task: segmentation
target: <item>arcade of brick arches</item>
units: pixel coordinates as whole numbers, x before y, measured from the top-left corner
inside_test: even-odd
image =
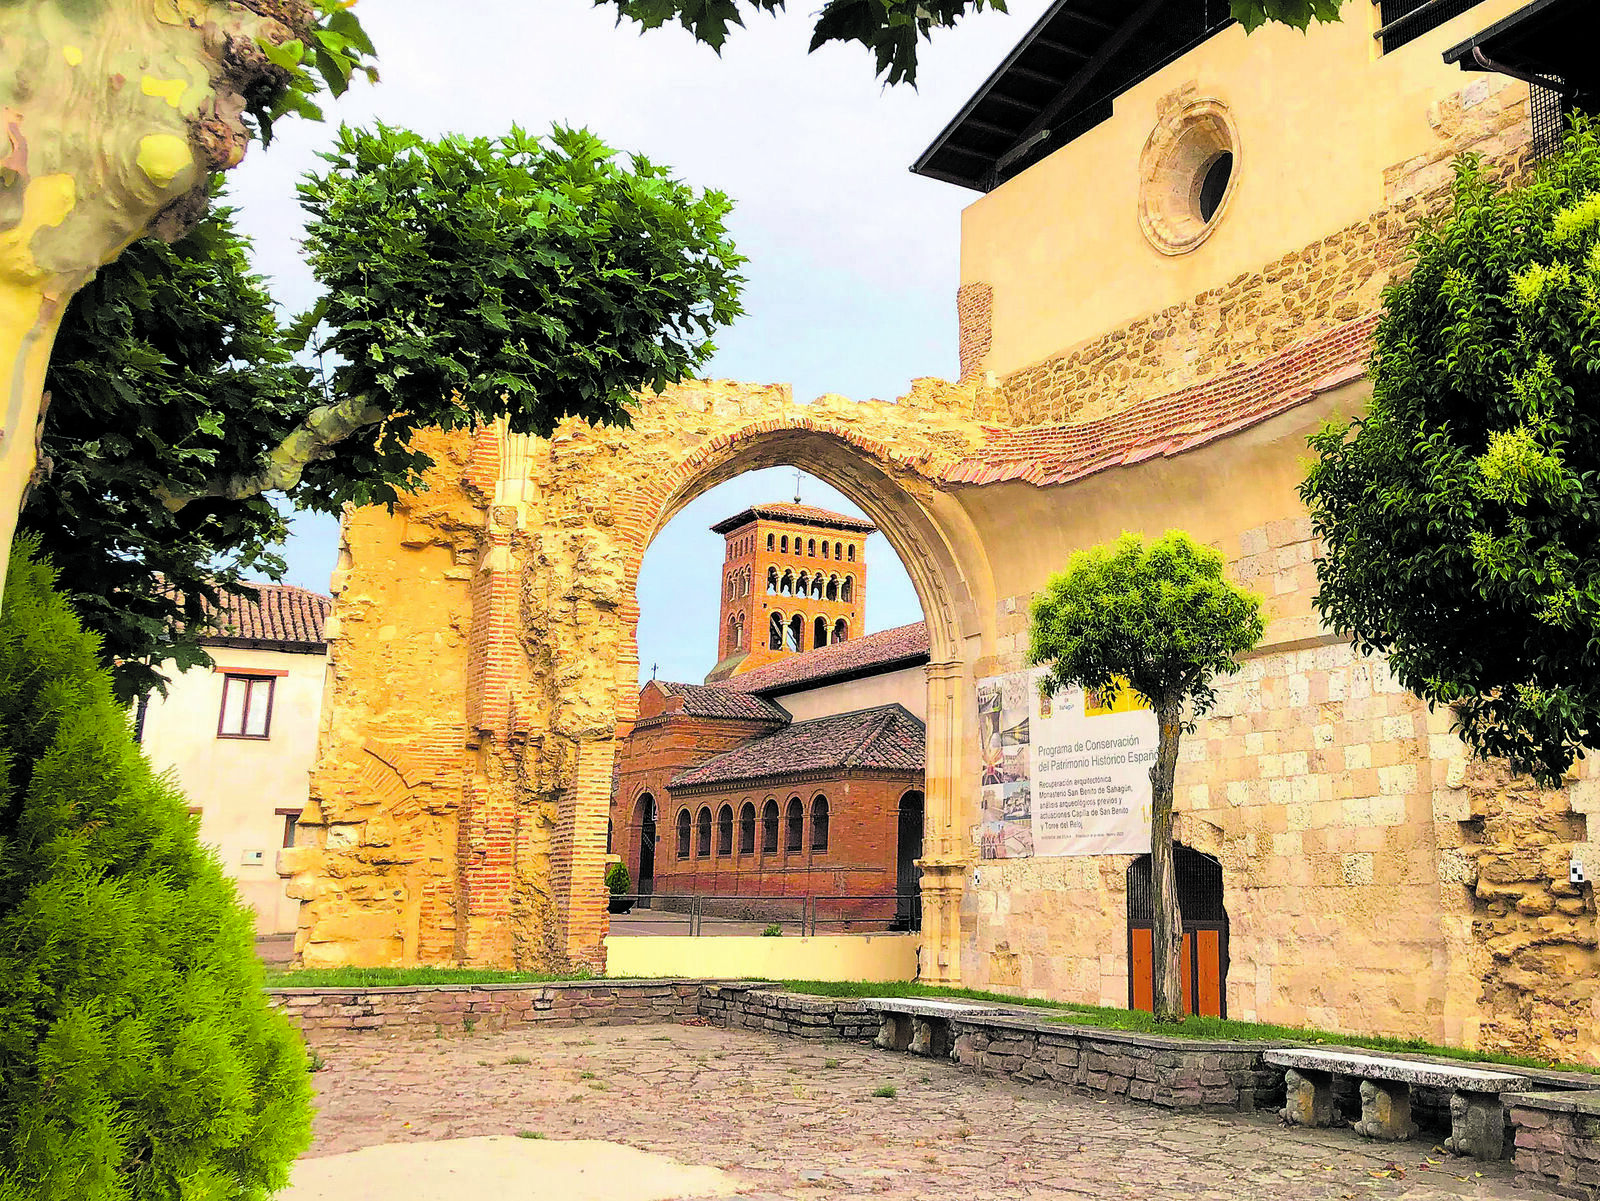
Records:
[[[1239,31],[1209,39],[1128,89],[1095,141],[1070,142],[975,203],[964,218],[959,383],[922,379],[895,403],[825,397],[802,405],[780,386],[693,382],[641,400],[631,430],[565,425],[549,441],[484,430],[424,436],[429,486],[394,509],[347,512],[328,635],[333,659],[312,800],[282,864],[302,905],[296,952],[305,965],[461,963],[544,969],[603,964],[608,921],[602,877],[613,764],[638,705],[635,580],[650,540],[691,498],[743,471],[798,466],[840,490],[883,531],[918,591],[929,633],[921,979],[1115,1007],[1130,1003],[1131,856],[980,859],[975,680],[1024,667],[1029,599],[1076,548],[1179,526],[1222,552],[1235,579],[1265,595],[1269,632],[1185,742],[1176,792],[1178,842],[1220,876],[1218,1003],[1230,1018],[1409,1037],[1572,1060],[1600,1060],[1597,930],[1592,887],[1569,881],[1569,862],[1600,868],[1600,786],[1589,771],[1548,792],[1466,755],[1447,723],[1315,616],[1315,542],[1298,496],[1307,434],[1367,402],[1366,358],[1382,286],[1400,263],[1416,218],[1440,205],[1454,154],[1475,147],[1510,174],[1527,167],[1529,89],[1505,79],[1471,81],[1438,61],[1450,24],[1376,64],[1403,73],[1416,120],[1379,123],[1368,31],[1352,20],[1297,36],[1255,71],[1300,78],[1309,57],[1345,65],[1352,125],[1380,129],[1326,181],[1367,180],[1341,202],[1252,210],[1251,171],[1269,171],[1284,113],[1250,108],[1296,88],[1229,88]],[[1086,308],[1070,290],[1028,284],[1027,265],[1072,231],[1037,227],[1035,189],[1117,144],[1126,148],[1128,184],[1078,196],[1073,220],[1093,223],[1097,204],[1134,206],[1141,147],[1199,105],[1227,136],[1256,139],[1209,237],[1178,271],[1117,208],[1087,265],[1117,282]]]

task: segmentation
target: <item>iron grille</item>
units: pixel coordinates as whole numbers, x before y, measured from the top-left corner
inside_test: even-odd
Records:
[[[1533,85],[1530,89],[1532,134],[1531,149],[1536,161],[1542,161],[1557,154],[1562,147],[1569,111],[1567,102],[1561,92]]]
[[[1476,6],[1482,0],[1375,0],[1380,10],[1380,37],[1383,53],[1389,53]]]
[[[1203,922],[1225,922],[1222,870],[1219,861],[1184,846],[1175,846],[1174,864],[1180,913],[1184,921]],[[1144,855],[1136,859],[1127,869],[1128,913],[1130,922],[1147,922],[1153,920],[1153,893],[1150,856]]]

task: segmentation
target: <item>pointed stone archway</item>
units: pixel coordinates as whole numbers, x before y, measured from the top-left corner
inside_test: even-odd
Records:
[[[391,962],[396,945],[417,961],[491,963],[530,968],[601,961],[607,922],[602,870],[615,748],[637,715],[637,575],[651,540],[694,496],[745,471],[779,464],[808,470],[850,498],[878,525],[904,564],[921,602],[930,636],[926,818],[922,865],[924,979],[951,983],[959,977],[959,903],[969,855],[962,781],[971,779],[972,665],[993,651],[995,599],[987,556],[966,512],[940,483],[948,467],[983,441],[971,388],[923,380],[898,405],[828,397],[800,406],[783,387],[710,382],[677,387],[641,401],[631,429],[598,429],[570,422],[549,440],[486,431],[428,435],[424,447],[438,461],[425,492],[403,499],[394,514],[368,508],[346,514],[323,747],[312,785],[328,834],[289,857],[304,904],[298,947],[306,963]],[[364,791],[349,769],[349,741],[358,734],[402,742],[428,766],[407,797],[416,820],[395,825],[380,853],[363,832],[392,803]]]

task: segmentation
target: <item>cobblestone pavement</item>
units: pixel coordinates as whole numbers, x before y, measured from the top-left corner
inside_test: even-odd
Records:
[[[747,1187],[738,1195],[749,1199],[871,1197],[905,1201],[1131,1197],[1242,1201],[1403,1198],[1413,1201],[1544,1196],[1518,1187],[1510,1167],[1453,1159],[1426,1142],[1382,1146],[1366,1143],[1350,1131],[1289,1130],[1267,1115],[1187,1115],[984,1078],[950,1064],[860,1046],[698,1026],[665,1025],[462,1034],[411,1041],[369,1039],[321,1042],[326,1067],[315,1076],[321,1105],[312,1157],[378,1144],[524,1132],[553,1139],[601,1139],[733,1171]]]

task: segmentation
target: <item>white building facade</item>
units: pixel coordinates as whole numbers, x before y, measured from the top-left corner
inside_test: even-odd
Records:
[[[200,840],[212,849],[256,915],[258,935],[293,933],[300,903],[285,896],[286,877],[279,874],[279,851],[294,844],[297,820],[308,799],[309,776],[315,760],[320,710],[328,659],[324,627],[332,600],[327,596],[287,585],[257,584],[252,597],[230,598],[222,634],[203,640],[215,664],[172,676],[165,697],[152,693],[137,720],[142,748],[157,771],[171,771],[199,819]]]

